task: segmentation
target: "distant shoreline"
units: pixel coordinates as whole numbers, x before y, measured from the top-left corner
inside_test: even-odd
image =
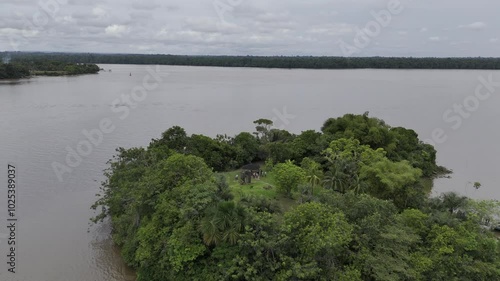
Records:
[[[405,70],[416,69],[429,70],[433,69],[450,70],[500,70],[500,58],[435,58],[429,57],[425,58],[403,57],[348,57],[278,56],[204,56],[149,54],[103,54],[81,53],[52,53],[30,52],[0,52],[0,57],[8,57],[18,61],[51,60],[69,63],[108,64],[153,65],[207,66],[212,67],[270,68],[287,69],[392,69]]]
[[[101,70],[96,64],[86,63],[78,63],[56,60],[52,60],[44,58],[29,58],[31,59],[16,58],[11,61],[10,56],[7,62],[0,63],[0,80],[23,79],[28,79],[35,76],[71,76],[85,74],[96,74]]]

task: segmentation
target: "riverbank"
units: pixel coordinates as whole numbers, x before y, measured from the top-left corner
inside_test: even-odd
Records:
[[[447,58],[425,57],[418,58],[414,57],[356,57],[306,56],[225,56],[205,55],[201,56],[185,55],[155,54],[106,54],[84,53],[57,53],[23,52],[10,53],[4,52],[0,56],[9,56],[14,59],[31,60],[54,60],[72,63],[126,64],[146,65],[172,65],[195,66],[228,67],[261,68],[306,69],[476,69],[500,70],[500,58],[484,58],[480,57],[472,58]]]
[[[0,80],[9,79],[18,79],[29,78],[35,76],[63,76],[70,75],[93,74],[97,74],[101,69],[95,64],[87,64],[71,63],[59,61],[37,60],[33,61],[21,60],[17,60],[10,63],[0,63]]]

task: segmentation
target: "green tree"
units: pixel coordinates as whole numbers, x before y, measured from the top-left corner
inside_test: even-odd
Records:
[[[346,184],[345,179],[346,175],[339,169],[330,169],[332,170],[326,172],[323,181],[323,185],[326,189],[330,189],[339,192],[344,193]]]
[[[253,123],[257,125],[256,128],[256,136],[258,136],[261,141],[265,143],[269,141],[269,132],[274,122],[268,119],[260,118],[262,119],[255,120]]]
[[[237,152],[236,159],[240,164],[247,164],[252,162],[257,156],[259,145],[258,141],[251,133],[243,132],[235,136],[234,140],[234,144]]]
[[[487,229],[500,214],[498,201],[476,201],[454,193],[429,198],[421,183],[424,172],[419,168],[431,163],[432,155],[411,130],[389,127],[365,116],[341,118],[331,123],[325,134],[310,132],[295,137],[280,130],[270,130],[268,142],[263,144],[248,133],[242,133],[233,138],[223,135],[212,138],[200,135],[187,136],[182,128],[174,127],[146,148],[118,149],[107,170],[100,198],[92,207],[101,211],[93,220],[97,222],[109,216],[113,227],[113,241],[118,245],[127,264],[137,269],[138,281],[183,280],[225,281],[234,280],[321,280],[371,280],[496,280],[500,274],[500,249],[497,238]],[[308,183],[315,193],[281,209],[282,198],[267,198],[254,195],[234,196],[223,174],[214,174],[212,170],[228,169],[243,159],[250,159],[255,151],[274,146],[273,156],[283,161],[274,167],[270,175],[279,192],[289,197],[298,186]],[[390,135],[388,146],[377,148],[362,142],[384,142],[386,127]],[[321,176],[330,183],[318,193],[316,187]],[[273,167],[273,158],[266,158],[266,167]],[[362,141],[356,138],[364,132],[370,134]],[[305,146],[304,139],[314,140],[315,144]],[[288,159],[300,160],[301,168]],[[50,64],[50,68],[57,68],[58,64]],[[287,155],[292,149],[293,157]]]
[[[392,137],[389,131],[390,127],[382,120],[368,117],[368,113],[361,115],[347,114],[339,118],[331,118],[326,121],[322,127],[322,131],[327,134],[331,134],[338,138],[353,138],[358,139],[361,143],[369,146],[374,149],[387,147],[392,141]]]
[[[313,158],[318,158],[321,152],[325,147],[322,146],[320,139],[322,134],[313,130],[304,131],[299,135],[292,141],[294,151],[296,152],[297,156],[295,160],[302,161],[301,159],[306,157]],[[313,159],[316,160],[318,159]]]
[[[286,161],[295,158],[295,152],[291,143],[277,142],[270,142],[272,143],[268,143],[264,146],[268,153],[268,158],[272,159],[275,163],[282,163]]]
[[[465,209],[468,203],[469,199],[465,196],[459,195],[458,193],[454,192],[449,192],[441,194],[437,201],[433,201],[437,203],[434,207],[439,209],[448,211],[450,214],[454,214],[456,212],[461,209]]]
[[[496,225],[500,218],[500,202],[497,200],[477,200],[467,199],[465,206],[462,203],[458,206],[463,208],[465,212],[467,217],[472,220],[475,220],[478,224],[486,226]]]
[[[369,193],[378,198],[384,199],[393,200],[398,207],[405,208],[409,203],[410,196],[409,195],[418,182],[422,174],[421,170],[412,167],[407,161],[393,162],[386,158],[382,158],[382,159],[369,165],[364,165],[360,170],[360,178],[367,183]]]
[[[218,204],[207,209],[204,217],[201,221],[200,230],[203,236],[203,240],[206,245],[216,245],[223,243],[235,244],[244,228],[245,220],[245,210],[232,201],[216,203]]]
[[[380,148],[375,150],[371,148],[367,145],[363,145],[356,139],[348,139],[343,138],[332,141],[328,148],[323,151],[325,157],[329,163],[334,165],[338,163],[338,161],[343,161],[343,163],[347,163],[351,162],[356,164],[357,168],[359,169],[363,166],[370,165],[375,162],[385,158],[386,152]]]
[[[438,170],[436,163],[436,152],[434,147],[419,140],[418,136],[415,131],[399,127],[392,128],[382,120],[375,118],[368,117],[368,113],[361,115],[347,114],[339,118],[329,118],[323,125],[322,130],[325,134],[336,140],[341,139],[355,139],[362,145],[366,145],[375,150],[382,149],[387,153],[387,157],[392,161],[397,162],[407,160],[415,168],[421,169],[426,177],[430,177],[436,174]]]
[[[273,172],[276,185],[279,191],[286,196],[291,197],[292,191],[297,190],[299,184],[306,182],[306,172],[301,168],[297,166],[290,161],[286,161],[288,162],[278,164],[273,168]]]
[[[283,247],[287,249],[286,254],[283,258],[286,263],[278,274],[278,280],[327,280],[329,276],[335,274],[337,265],[344,263],[342,258],[347,251],[348,245],[351,241],[353,228],[347,221],[343,213],[335,212],[326,205],[319,203],[307,203],[301,205],[285,214],[283,228]]]
[[[229,144],[224,142],[219,142],[209,137],[202,135],[193,134],[189,139],[186,146],[186,153],[192,154],[197,156],[203,158],[206,163],[217,171],[226,171],[235,167],[231,166],[231,164],[234,164],[232,160],[236,158],[236,154],[237,152],[235,148]]]
[[[181,127],[177,126],[174,126],[162,133],[162,137],[159,139],[154,139],[150,145],[151,146],[157,146],[161,145],[166,146],[170,149],[176,150],[177,152],[184,153],[184,151],[188,141],[188,137],[185,130]]]
[[[307,181],[311,188],[311,195],[314,195],[314,187],[320,185],[323,179],[323,172],[320,164],[311,159],[306,157],[302,160],[301,164],[301,168],[306,172],[306,177]]]

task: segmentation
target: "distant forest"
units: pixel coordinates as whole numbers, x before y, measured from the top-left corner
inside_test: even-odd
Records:
[[[0,63],[0,79],[16,79],[25,78],[30,76],[30,72],[28,67],[24,65],[15,64],[7,63],[9,64]]]
[[[289,68],[322,69],[361,69],[365,68],[384,69],[500,69],[500,58],[436,58],[390,57],[323,57],[301,56],[290,57],[282,56],[197,56],[150,54],[103,54],[81,53],[48,53],[6,52],[0,53],[0,57],[10,56],[13,61],[23,61],[46,60],[76,63],[129,64],[150,64],[204,66],[233,67]]]
[[[98,73],[100,69],[96,64],[84,63],[80,63],[51,59],[43,57],[17,57],[11,60],[10,56],[2,56],[4,62],[0,64],[0,79],[18,79],[30,77],[34,75],[47,76],[76,75],[85,74],[93,74]]]

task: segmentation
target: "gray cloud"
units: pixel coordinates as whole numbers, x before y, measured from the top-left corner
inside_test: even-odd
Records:
[[[131,6],[132,6],[133,9],[142,10],[152,10],[160,8],[162,6],[159,4],[155,2],[157,1],[134,1]]]
[[[181,0],[4,0],[0,12],[0,50],[24,50],[87,52],[152,53],[192,54],[275,55],[344,55],[338,43],[342,41],[354,45],[357,33],[378,23],[380,29],[360,51],[359,56],[500,56],[499,39],[500,19],[496,14],[500,7],[500,2],[486,0],[468,1],[444,0],[437,1],[427,0],[414,1],[400,0],[402,12],[391,15],[389,24],[382,24],[377,16],[388,10],[389,0],[212,0],[205,1]]]
[[[487,26],[487,24],[483,22],[475,22],[473,23],[464,25],[460,25],[459,28],[462,28],[474,30],[481,30],[486,28]]]

